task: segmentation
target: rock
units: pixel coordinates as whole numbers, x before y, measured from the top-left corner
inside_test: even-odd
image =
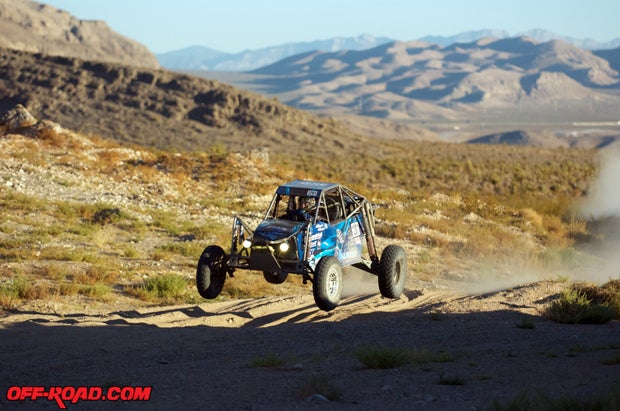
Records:
[[[37,119],[33,116],[30,113],[23,105],[19,104],[12,109],[11,109],[0,115],[0,128],[3,134],[14,133],[19,132],[26,128],[34,126],[38,123]]]
[[[18,104],[13,108],[8,110],[0,115],[0,135],[11,134],[18,134],[33,138],[39,136],[43,133],[48,131],[59,134],[67,131],[57,123],[49,120],[37,120],[22,104]]]
[[[468,223],[475,223],[479,222],[483,220],[480,216],[472,212],[469,213],[469,214],[464,217],[463,218],[464,221]]]
[[[48,120],[45,119],[40,121],[33,127],[36,132],[39,133],[45,131],[51,131],[55,133],[61,133],[67,131],[59,124],[58,123]]]
[[[317,393],[315,393],[308,397],[307,400],[313,402],[315,401],[320,402],[329,402],[328,398],[321,394]]]

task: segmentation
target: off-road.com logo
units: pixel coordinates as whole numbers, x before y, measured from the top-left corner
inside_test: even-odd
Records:
[[[67,408],[66,404],[75,404],[81,401],[150,401],[152,386],[113,386],[104,388],[96,386],[53,386],[49,387],[39,386],[10,386],[5,394],[8,401],[20,401],[46,399],[49,401],[55,401],[59,408],[63,409]]]

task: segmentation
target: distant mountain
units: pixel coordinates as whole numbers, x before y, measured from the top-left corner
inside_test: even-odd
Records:
[[[484,30],[469,31],[450,36],[426,36],[419,39],[419,40],[443,46],[447,46],[456,43],[468,43],[477,41],[484,38],[491,38],[502,39],[512,37],[528,37],[540,43],[555,40],[560,40],[578,47],[592,50],[620,48],[620,37],[606,42],[602,42],[590,39],[580,39],[540,29],[534,29],[510,35],[508,31],[493,29],[482,29]]]
[[[596,50],[611,49],[620,47],[620,38],[616,38],[609,41],[603,42],[591,39],[580,39],[555,33],[540,29],[534,29],[525,32],[517,33],[516,36],[527,36],[539,42],[545,42],[553,40],[560,40],[578,47],[590,50]]]
[[[431,35],[423,37],[417,40],[443,46],[448,46],[455,43],[467,43],[474,42],[482,38],[496,38],[498,39],[510,37],[509,32],[503,30],[482,29],[484,30],[469,31],[450,36],[435,36]]]
[[[565,139],[562,139],[550,133],[546,133],[542,135],[539,133],[533,133],[520,130],[516,130],[514,131],[496,133],[475,138],[466,142],[470,144],[488,144],[511,145],[523,146],[546,147],[554,146],[555,147],[569,146],[569,142]]]
[[[385,37],[376,37],[368,35],[361,35],[357,37],[339,37],[309,42],[297,42],[253,50],[248,50],[237,53],[227,53],[201,46],[195,46],[156,55],[161,65],[169,69],[178,70],[244,71],[249,71],[275,62],[290,56],[314,50],[329,51],[368,49],[395,40]]]
[[[191,46],[182,49],[156,55],[161,65],[166,68],[173,69],[189,69],[208,70],[213,69],[223,62],[231,59],[231,54],[223,52],[203,46]]]
[[[159,64],[156,58],[144,45],[123,36],[113,31],[102,21],[90,21],[80,20],[66,12],[47,5],[28,0],[0,0],[0,47],[50,55],[74,57],[86,60],[117,63],[143,67],[158,68]]]
[[[334,52],[348,50],[363,50],[373,48],[380,45],[396,41],[386,37],[375,37],[367,34],[356,37],[339,37],[316,41],[291,43],[253,50],[248,50],[238,53],[228,53],[202,46],[195,46],[156,55],[161,65],[169,69],[178,70],[239,71],[250,71],[265,66],[294,55],[312,51]],[[611,49],[620,47],[620,38],[605,42],[600,42],[589,39],[579,39],[554,33],[540,29],[534,29],[515,35],[530,38],[538,42],[546,42],[552,40],[560,40],[578,47],[591,50],[604,49]],[[472,43],[484,38],[504,39],[511,37],[506,30],[484,29],[465,32],[450,36],[426,36],[417,40],[441,46],[447,46],[457,43]]]
[[[594,117],[616,116],[620,105],[620,77],[617,66],[620,56],[620,49],[597,53],[557,40],[540,43],[527,36],[501,39],[486,38],[470,43],[456,43],[445,46],[418,41],[388,43],[368,50],[346,50],[334,52],[313,51],[293,56],[253,71],[238,83],[229,77],[228,82],[273,96],[294,107],[336,113],[354,113],[377,117],[397,119],[443,120],[457,118],[473,111],[490,113],[509,110],[512,118],[538,116],[545,111],[551,116],[587,115]],[[217,78],[217,73],[207,72],[203,76]]]

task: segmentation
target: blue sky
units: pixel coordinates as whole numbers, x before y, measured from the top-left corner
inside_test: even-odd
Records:
[[[231,53],[292,42],[317,40],[340,36],[345,37],[367,34],[390,37],[402,41],[414,40],[427,35],[451,35],[466,31],[484,29],[499,29],[508,31],[511,35],[538,28],[573,37],[607,41],[620,37],[620,0],[400,0],[131,0],[38,0],[68,12],[81,19],[104,20],[114,30],[143,44],[156,53],[171,51],[194,45],[200,45]]]

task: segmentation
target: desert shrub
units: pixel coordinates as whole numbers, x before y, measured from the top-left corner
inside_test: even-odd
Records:
[[[20,292],[21,284],[23,280],[19,279],[12,279],[7,282],[0,284],[0,306],[2,309],[11,310],[15,309],[21,301]]]
[[[92,224],[104,225],[113,223],[118,221],[121,217],[121,213],[119,208],[102,208],[94,213],[90,220]]]
[[[222,291],[221,296],[233,299],[257,298],[270,294],[265,291],[266,286],[254,286],[246,283],[242,283],[235,281],[234,283],[229,281]]]
[[[188,286],[188,282],[185,278],[172,274],[165,274],[147,279],[144,285],[147,291],[155,293],[159,298],[177,297],[185,293]]]
[[[132,259],[137,258],[140,256],[140,252],[134,247],[130,244],[126,244],[121,247],[123,257],[130,258]]]
[[[620,386],[615,386],[610,392],[598,395],[592,398],[581,398],[577,399],[572,397],[554,398],[548,396],[540,392],[533,393],[528,391],[524,391],[512,399],[505,403],[495,400],[492,405],[491,409],[495,411],[530,411],[534,410],[543,411],[558,411],[562,410],[581,411],[614,411],[620,409]]]
[[[179,222],[176,220],[172,214],[164,211],[159,210],[151,211],[151,215],[153,219],[153,226],[158,227],[164,230],[173,235],[177,236],[183,234],[183,230],[180,226]]]
[[[523,319],[519,322],[515,323],[516,327],[520,329],[533,329],[535,328],[535,324],[532,319],[528,318],[521,318]]]
[[[358,348],[355,352],[355,355],[358,360],[368,368],[375,369],[385,369],[396,368],[409,363],[411,358],[409,350],[401,348],[389,348],[373,346],[366,346]]]
[[[8,192],[3,194],[1,199],[0,197],[0,206],[5,209],[11,209],[14,211],[20,210],[21,211],[31,211],[38,210],[44,207],[45,203],[44,201],[37,198],[29,195],[16,192]]]
[[[605,365],[620,365],[620,354],[607,358],[600,362]]]
[[[68,276],[72,281],[78,284],[91,285],[101,284],[108,285],[114,285],[118,279],[119,275],[117,271],[109,269],[105,267],[94,265],[88,265],[88,266],[76,273]]]
[[[619,280],[613,280],[599,287],[586,284],[574,284],[562,292],[559,298],[555,301],[546,309],[545,314],[548,318],[561,323],[578,323],[603,324],[615,319],[620,318],[620,293]]]
[[[63,282],[59,284],[59,288],[58,290],[60,295],[67,296],[74,296],[78,294],[80,292],[81,286],[72,282]]]
[[[597,304],[606,305],[613,309],[615,313],[614,319],[620,319],[620,280],[612,280],[598,287],[590,285],[584,285],[581,287],[587,298],[591,299],[593,303]]]
[[[189,281],[183,277],[173,274],[163,274],[147,278],[142,284],[125,288],[126,293],[143,300],[148,301],[160,302],[165,301],[175,302],[181,300],[186,296],[188,289]]]
[[[320,395],[331,401],[338,401],[342,396],[342,392],[323,375],[313,375],[307,382],[301,385],[298,392],[299,397],[303,399],[316,395]]]
[[[218,160],[222,160],[227,157],[229,153],[229,149],[228,148],[224,143],[219,142],[214,144],[210,147],[210,153],[214,159]]]
[[[0,259],[1,259],[7,262],[20,262],[32,258],[33,256],[32,248],[27,238],[7,238],[0,241]]]
[[[257,368],[270,368],[282,366],[286,362],[282,358],[274,354],[269,354],[257,358],[252,361],[251,366]]]
[[[452,386],[461,385],[465,385],[465,378],[454,375],[441,375],[438,381],[438,384],[443,385],[454,385]]]
[[[51,128],[47,128],[40,131],[39,132],[37,137],[41,140],[45,142],[49,147],[62,148],[67,147],[68,143],[71,139],[68,133],[64,132],[59,132]]]
[[[20,276],[12,278],[6,282],[0,284],[0,307],[4,309],[15,309],[23,301],[42,299],[48,298],[52,294],[56,292],[54,285],[46,283],[36,283]]]
[[[181,255],[185,257],[192,257],[199,256],[202,251],[204,247],[200,244],[193,241],[186,241],[182,242],[171,242],[164,244],[160,246],[155,249],[154,254],[157,258],[154,259],[164,260],[168,259],[168,257],[177,255]]]
[[[108,286],[104,284],[93,284],[91,285],[83,285],[79,286],[78,290],[78,294],[80,294],[96,300],[105,301],[110,301],[112,298],[112,289]]]

